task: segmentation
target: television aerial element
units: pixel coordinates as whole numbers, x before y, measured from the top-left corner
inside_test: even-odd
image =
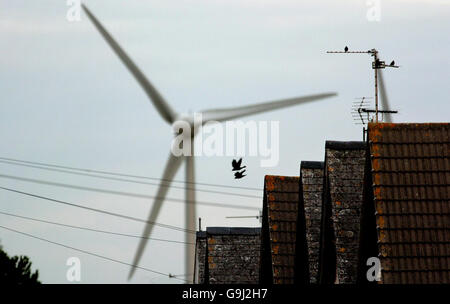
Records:
[[[186,164],[185,220],[186,230],[194,233],[186,233],[186,242],[191,243],[195,242],[195,238],[196,218],[194,160],[193,145],[192,146],[191,156],[175,156],[170,153],[164,170],[159,188],[148,218],[148,222],[145,226],[142,235],[142,239],[139,244],[132,264],[136,266],[131,268],[128,279],[131,279],[141,259],[147,243],[147,238],[151,235],[153,227],[150,223],[156,221],[172,180],[183,162],[187,163]],[[193,129],[194,123],[194,115],[190,114],[180,114],[174,110],[144,74],[140,70],[126,53],[85,5],[83,3],[82,7],[88,17],[112,49],[131,73],[140,85],[162,118],[168,123],[175,127],[181,122],[185,125],[187,122]],[[210,109],[201,112],[203,120],[203,124],[210,121],[224,122],[224,121],[305,103],[332,97],[338,95],[333,92],[267,102],[230,108]],[[186,245],[185,252],[185,273],[193,273],[194,261],[194,249]],[[191,141],[195,136],[194,132],[191,132]]]
[[[254,216],[256,215],[250,216],[227,216],[224,218],[231,219],[238,219],[253,218],[259,220],[260,223],[262,223],[262,214],[261,210],[260,210],[258,215]]]
[[[365,110],[368,109],[371,97],[362,97],[360,98],[354,98],[358,100],[354,102],[353,101],[352,108],[352,113],[351,111],[352,116],[355,121],[355,124],[366,125],[368,122],[372,120],[370,113]]]
[[[365,141],[365,137],[367,130],[366,126],[368,122],[372,122],[376,113],[375,109],[369,108],[369,100],[373,98],[369,97],[362,97],[360,98],[356,98],[358,101],[353,102],[352,107],[352,116],[355,121],[355,124],[359,125],[363,125],[363,141]],[[388,110],[380,110],[377,112],[382,114],[382,120],[386,122],[385,116],[393,114],[398,113],[398,111]]]
[[[375,109],[373,109],[369,108],[369,100],[373,98],[369,97],[360,97],[362,98],[357,98],[355,99],[361,100],[353,103],[352,108],[352,112],[353,120],[354,118],[356,124],[366,125],[368,122],[373,121],[374,115],[376,113]],[[398,111],[390,110],[380,110],[377,112],[382,114],[382,120],[386,122],[385,115],[395,114],[399,112]]]
[[[375,111],[374,109],[375,117],[375,122],[378,122],[378,114],[383,112],[383,118],[385,122],[392,122],[391,113],[398,113],[395,111],[391,111],[382,74],[381,70],[387,67],[392,68],[400,68],[396,65],[394,60],[387,66],[384,61],[380,61],[378,57],[378,52],[375,48],[367,51],[349,51],[347,46],[343,51],[327,51],[327,53],[333,53],[356,54],[369,54],[374,57],[372,64],[372,69],[374,69],[375,79]],[[383,111],[379,109],[378,96],[378,85],[380,86],[381,102]]]

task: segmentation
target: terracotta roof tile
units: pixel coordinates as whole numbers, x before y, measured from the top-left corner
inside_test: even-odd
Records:
[[[436,123],[434,124],[369,124],[369,135],[373,190],[375,202],[378,248],[382,266],[382,283],[450,283],[450,148],[450,123]]]
[[[295,249],[299,196],[299,177],[271,176],[267,175],[265,178],[264,208],[267,215],[268,227],[270,238],[270,243],[273,283],[279,284],[294,283]]]

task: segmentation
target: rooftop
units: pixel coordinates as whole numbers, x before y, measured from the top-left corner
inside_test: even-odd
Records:
[[[263,248],[262,267],[261,273],[263,282],[272,282],[276,284],[294,283],[295,251],[299,197],[299,177],[293,177],[265,175],[263,210],[263,232],[262,244]]]
[[[370,161],[372,184],[371,200],[374,204],[379,257],[381,261],[382,271],[381,283],[450,283],[450,162],[449,158],[450,138],[450,123],[404,124],[382,124],[369,124]]]

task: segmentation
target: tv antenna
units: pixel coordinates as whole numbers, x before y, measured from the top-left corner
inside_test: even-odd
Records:
[[[246,218],[254,218],[258,219],[261,224],[262,222],[262,213],[263,212],[259,211],[259,214],[255,216],[226,216],[225,218],[229,219],[232,218],[236,218],[234,219],[239,218],[239,219]]]
[[[374,57],[372,64],[372,69],[374,69],[375,79],[375,110],[373,111],[375,114],[375,122],[378,122],[378,113],[386,113],[388,118],[388,122],[390,122],[390,113],[397,113],[397,111],[390,111],[389,109],[386,92],[385,91],[381,71],[377,71],[387,67],[392,68],[399,68],[399,66],[395,64],[394,60],[388,65],[385,64],[385,61],[381,61],[378,57],[378,52],[375,48],[367,51],[349,51],[347,45],[343,51],[327,51],[327,53],[331,53],[336,54],[336,53],[343,54],[369,54]],[[381,91],[382,99],[384,106],[382,111],[379,110],[378,97],[378,78],[380,78]]]
[[[358,101],[354,101],[352,105],[352,116],[355,121],[355,124],[359,125],[363,125],[363,141],[365,141],[365,135],[367,130],[366,125],[368,122],[373,121],[374,116],[376,113],[375,109],[369,109],[370,100],[374,98],[371,97],[362,97],[358,98],[354,98]],[[388,110],[379,110],[378,113],[382,113],[382,120],[384,120],[386,114],[387,115],[398,113],[398,111]]]
[[[372,113],[368,111],[369,107],[370,99],[374,99],[371,97],[361,97],[359,98],[354,98],[358,101],[354,101],[352,105],[352,116],[355,121],[355,124],[360,125],[365,125],[370,121],[372,120],[371,114]]]
[[[358,100],[358,101],[353,102],[352,107],[352,114],[354,121],[355,119],[355,124],[366,125],[369,121],[373,121],[373,117],[376,111],[374,109],[370,109],[369,106],[369,100],[373,98],[371,97],[361,97],[359,98],[354,98]],[[390,110],[377,110],[379,111],[377,112],[382,114],[383,121],[384,119],[384,115],[394,114],[398,113],[398,111]]]

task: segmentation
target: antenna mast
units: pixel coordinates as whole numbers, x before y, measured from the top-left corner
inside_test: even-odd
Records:
[[[393,61],[390,65],[386,65],[384,61],[380,61],[378,57],[378,52],[376,49],[372,49],[367,51],[348,51],[347,47],[346,46],[344,51],[327,51],[327,53],[337,54],[335,53],[344,54],[369,54],[374,57],[374,59],[372,63],[372,69],[374,69],[375,77],[375,119],[378,124],[378,115],[379,111],[378,106],[378,69],[383,69],[387,67],[397,68],[400,66],[395,65]]]
[[[261,224],[262,220],[262,214],[261,210],[260,210],[258,215],[254,216],[226,216],[225,218],[229,219],[233,218],[236,219],[249,218],[253,218],[258,219]]]

